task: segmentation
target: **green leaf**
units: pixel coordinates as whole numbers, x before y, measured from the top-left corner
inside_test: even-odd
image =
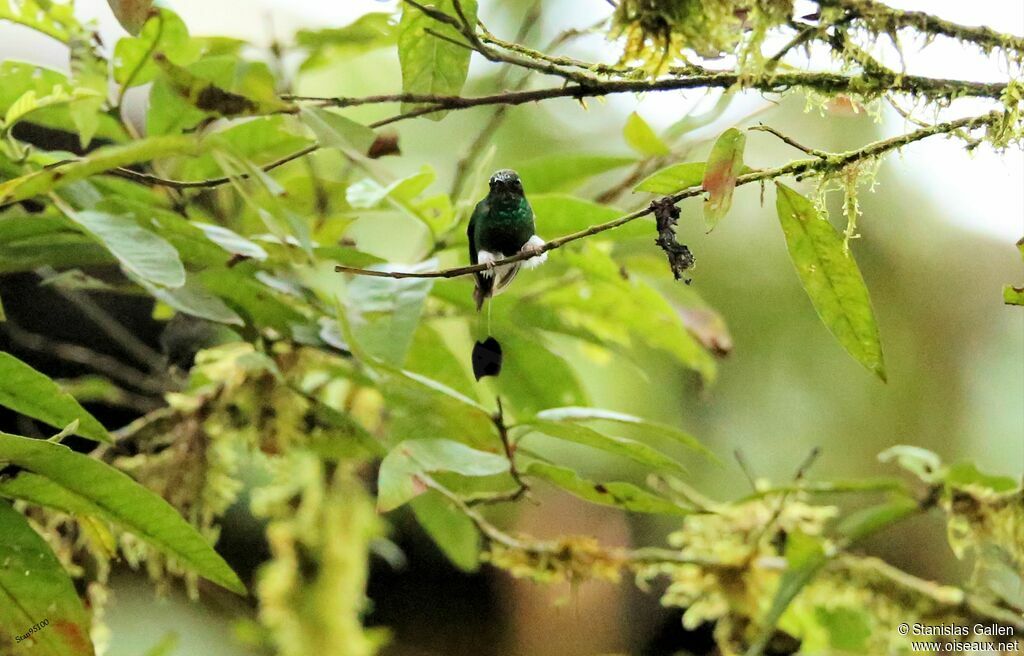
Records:
[[[118,21],[125,30],[134,36],[139,33],[145,23],[153,4],[153,0],[108,0],[108,3]]]
[[[136,140],[129,144],[103,147],[92,152],[88,155],[65,165],[45,169],[3,182],[0,186],[0,205],[27,199],[62,187],[85,178],[117,168],[174,155],[193,155],[200,151],[200,143],[191,137],[174,136],[170,137],[156,137]]]
[[[623,482],[611,482],[599,483],[582,478],[571,469],[558,466],[539,460],[533,459],[528,461],[523,470],[524,475],[540,478],[580,498],[595,504],[620,508],[633,512],[670,515],[687,515],[688,511],[666,499],[646,491],[632,484]]]
[[[652,174],[643,180],[634,187],[633,192],[646,192],[664,195],[672,194],[682,190],[702,185],[705,171],[705,164],[701,162],[692,162],[671,165]]]
[[[170,504],[123,473],[104,463],[55,443],[0,433],[0,459],[44,478],[63,489],[68,497],[77,497],[76,506],[84,508],[86,503],[101,510],[103,518],[132,533],[214,583],[240,594],[246,594],[245,587],[228,565],[213,549],[196,529],[185,521]],[[56,496],[56,491],[52,486],[47,493],[51,499]]]
[[[444,40],[427,32],[428,29],[457,41],[464,41],[465,37],[451,26],[437,21],[414,6],[403,3],[398,39],[398,54],[401,67],[404,93],[434,95],[459,95],[467,77],[471,53],[469,49]],[[477,0],[463,0],[460,5],[469,24],[475,27],[477,7]],[[457,19],[453,0],[437,0],[432,3],[434,9]],[[440,120],[447,112],[442,111],[425,115],[432,120]],[[416,110],[419,106],[403,102],[402,112]]]
[[[787,568],[782,575],[777,590],[770,607],[761,625],[761,632],[746,653],[746,656],[760,656],[764,651],[780,619],[793,600],[824,566],[827,561],[827,556],[820,539],[796,531],[788,535],[785,551]]]
[[[147,21],[144,15],[145,24],[136,37],[121,38],[115,46],[113,62],[113,72],[115,81],[122,86],[129,83],[134,87],[150,82],[159,74],[160,70],[152,59],[154,53],[159,52],[177,66],[186,66],[192,63],[200,56],[200,45],[190,38],[187,27],[177,14],[167,8],[159,8],[159,15]]]
[[[920,506],[916,500],[904,495],[898,495],[881,504],[861,509],[845,517],[837,528],[838,533],[851,542],[855,542],[920,511]]]
[[[224,65],[233,65],[235,82],[230,89],[187,68],[177,65],[161,54],[156,54],[153,59],[164,75],[172,90],[190,105],[207,114],[227,118],[270,114],[293,108],[288,104],[274,96],[273,79],[269,79],[270,89],[265,88],[267,72],[264,68],[254,67],[246,71],[246,62],[228,61]],[[252,73],[255,84],[246,89],[245,73]]]
[[[451,562],[462,571],[473,572],[479,569],[480,538],[477,528],[465,514],[454,509],[440,493],[432,490],[412,500],[410,506],[419,524]]]
[[[29,28],[50,36],[59,41],[67,43],[72,35],[81,33],[83,29],[74,16],[74,6],[70,3],[56,3],[49,0],[0,0],[0,21],[6,20]]]
[[[659,423],[650,421],[624,413],[599,408],[581,407],[559,407],[544,410],[536,414],[536,419],[549,422],[574,423],[583,423],[593,421],[606,421],[635,427],[646,433],[660,436],[679,443],[709,456],[714,457],[696,438],[676,428]]]
[[[413,342],[405,364],[407,369],[418,373],[440,383],[472,399],[476,399],[477,393],[476,386],[468,370],[448,345],[440,332],[426,322],[421,322],[414,334]]]
[[[304,107],[300,112],[300,118],[314,133],[321,146],[333,148],[343,151],[353,150],[361,155],[366,155],[376,138],[373,130],[342,115],[328,110],[314,107]]]
[[[523,331],[510,326],[494,326],[494,336],[502,346],[504,360],[501,375],[493,382],[499,394],[508,400],[518,413],[529,414],[550,406],[586,404],[586,394],[575,372],[566,360],[549,347],[542,334],[535,331]]]
[[[303,63],[301,68],[305,70],[334,63],[371,50],[395,44],[397,39],[397,31],[391,20],[391,15],[387,13],[370,13],[364,15],[352,23],[340,28],[328,28],[317,30],[299,30],[295,37],[298,45],[311,51],[310,55]]]
[[[90,618],[77,594],[70,578],[43,538],[34,531],[23,516],[5,502],[0,502],[0,581],[0,625],[5,635],[3,644],[10,644],[14,654],[20,653],[14,642],[23,643],[25,652],[41,656],[91,656],[95,653],[89,637]]]
[[[849,354],[884,381],[886,377],[877,325],[868,292],[859,269],[851,254],[844,246],[843,238],[806,197],[777,182],[777,211],[785,236],[790,255],[804,288],[822,321]]]
[[[532,429],[554,438],[587,446],[628,459],[655,469],[683,472],[684,468],[672,458],[643,443],[631,439],[607,435],[577,423],[546,421],[530,421],[527,425]]]
[[[474,477],[497,475],[509,471],[509,461],[503,456],[475,449],[460,443],[443,439],[407,440],[397,445],[382,461],[378,478],[378,509],[382,512],[390,511],[410,501],[428,489],[423,477],[433,472],[448,472]]]
[[[1003,300],[1006,305],[1024,306],[1024,287],[1018,287],[1011,285],[1005,285],[1003,289]]]
[[[566,249],[561,250],[561,258],[584,274],[584,280],[575,285],[564,285],[546,292],[543,299],[546,304],[564,314],[573,316],[578,323],[609,342],[629,347],[638,342],[667,353],[680,363],[696,371],[708,382],[715,381],[716,367],[714,358],[691,333],[683,322],[679,311],[667,298],[638,276],[623,277],[621,266],[604,250],[586,243],[580,250]]]
[[[730,128],[720,135],[713,146],[706,164],[705,172],[702,182],[704,190],[709,194],[704,204],[704,215],[709,233],[730,208],[737,178],[743,170],[743,154],[745,143],[745,134],[736,128]]]
[[[66,393],[51,379],[8,353],[0,352],[0,405],[59,429],[63,428],[75,421],[79,422],[75,434],[100,442],[111,442],[110,436],[104,427],[70,395]]]
[[[923,448],[909,445],[896,445],[878,454],[878,460],[883,463],[894,462],[900,467],[917,476],[923,481],[928,483],[935,482],[943,473],[942,463],[938,455],[931,451]]]
[[[540,234],[552,237],[560,236],[583,230],[597,224],[609,221],[622,216],[625,212],[612,206],[599,204],[585,199],[562,194],[539,194],[528,197],[536,218],[537,229]],[[611,239],[649,236],[653,238],[656,232],[652,221],[640,219],[632,221],[610,231],[603,233],[602,237]]]
[[[247,323],[264,328],[269,327],[284,335],[290,335],[293,326],[306,323],[306,318],[289,302],[279,296],[266,285],[237,268],[231,269],[209,269],[197,275],[196,279],[207,290],[224,301],[247,318]]]
[[[398,279],[364,276],[356,276],[346,286],[346,311],[354,338],[369,354],[394,366],[401,366],[410,345],[427,296],[432,286],[432,279]],[[436,261],[429,261],[413,267],[409,270],[428,270],[434,268]],[[404,266],[397,266],[393,269],[410,269]],[[388,270],[391,265],[384,265],[382,270]]]
[[[72,75],[72,82],[78,94],[86,93],[82,99],[70,105],[70,115],[73,123],[78,132],[80,145],[83,149],[88,146],[99,127],[101,109],[105,103],[108,90],[107,63],[94,49],[92,37],[88,34],[74,36],[70,42],[70,60]]]
[[[2,297],[0,297],[0,323],[4,322],[6,321],[6,317],[3,304]]]
[[[626,142],[632,149],[643,155],[650,156],[657,156],[666,155],[670,152],[668,146],[657,135],[651,127],[636,111],[629,116],[625,125],[623,134]]]
[[[66,215],[115,256],[127,274],[166,288],[178,288],[183,286],[186,280],[184,267],[175,248],[163,238],[152,232],[142,228],[130,215],[122,214],[117,215],[104,212],[87,210],[79,212],[67,211]]]
[[[996,493],[1005,492],[1017,489],[1018,485],[1016,480],[1007,476],[992,475],[979,471],[973,463],[964,461],[948,466],[942,478],[946,484],[954,487],[977,486],[989,489]]]
[[[572,191],[594,176],[636,163],[636,157],[604,155],[556,153],[529,160],[517,167],[524,189],[532,202],[537,193],[568,192]]]
[[[140,279],[137,281],[155,298],[165,303],[174,309],[189,315],[220,323],[235,325],[244,325],[243,320],[222,300],[209,291],[201,281],[190,275],[183,286],[172,289],[158,287]]]
[[[837,606],[830,608],[818,605],[815,609],[815,617],[818,623],[827,630],[829,637],[829,645],[834,649],[844,653],[866,653],[868,640],[872,634],[872,626],[870,617],[864,610],[847,606]]]

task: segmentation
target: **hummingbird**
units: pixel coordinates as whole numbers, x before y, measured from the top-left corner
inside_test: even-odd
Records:
[[[489,268],[474,274],[475,280],[474,298],[478,312],[486,299],[500,293],[512,282],[522,265],[529,269],[538,266],[546,261],[547,255],[542,249],[545,243],[535,232],[534,212],[525,196],[521,180],[515,170],[503,169],[494,173],[490,179],[488,195],[475,206],[467,231],[471,264],[487,264]],[[495,266],[494,262],[519,253],[531,253],[531,258],[513,263]]]

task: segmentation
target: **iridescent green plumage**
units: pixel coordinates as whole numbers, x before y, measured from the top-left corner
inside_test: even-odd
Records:
[[[536,234],[533,211],[524,194],[521,182],[517,174],[510,170],[500,170],[491,177],[489,195],[478,203],[473,213],[467,230],[470,260],[473,264],[491,262],[528,250],[537,250],[544,244]],[[486,299],[501,292],[517,274],[521,263],[497,266],[494,270],[475,274],[476,284],[474,295],[478,310]],[[543,262],[547,255],[538,252],[537,256],[526,260],[528,266],[534,266]]]

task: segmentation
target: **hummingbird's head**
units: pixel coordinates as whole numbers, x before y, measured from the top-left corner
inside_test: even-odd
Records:
[[[490,193],[496,195],[523,196],[524,193],[521,181],[517,173],[510,169],[502,169],[493,174],[489,181]]]

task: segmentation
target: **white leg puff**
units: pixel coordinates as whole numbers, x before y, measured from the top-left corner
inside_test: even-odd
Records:
[[[545,244],[545,241],[535,234],[521,247],[521,252],[526,253],[532,253],[531,257],[522,263],[525,268],[530,269],[534,268],[546,262],[547,257],[547,253],[540,251]]]
[[[494,273],[493,265],[498,258],[494,254],[484,250],[479,250],[477,256],[477,263],[490,266],[479,273],[485,277],[492,277]]]

